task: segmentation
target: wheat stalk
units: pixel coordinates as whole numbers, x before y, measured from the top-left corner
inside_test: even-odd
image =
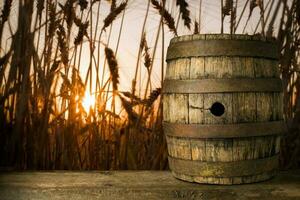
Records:
[[[116,58],[113,51],[110,48],[106,47],[105,49],[105,53],[106,57],[109,67],[110,72],[113,85],[113,89],[115,93],[118,89],[119,78],[118,65]]]
[[[48,33],[48,37],[51,38],[53,37],[56,29],[58,25],[58,22],[56,18],[56,5],[54,3],[50,3],[49,6],[49,19],[50,17],[49,24]]]
[[[187,0],[177,0],[176,3],[177,6],[179,6],[179,10],[182,18],[184,20],[184,24],[189,30],[191,27],[190,11],[188,10],[188,6],[189,6],[187,2],[185,1]]]
[[[12,0],[5,0],[3,10],[2,8],[1,19],[1,24],[3,25],[8,19],[8,17],[10,13],[12,5]]]
[[[150,0],[148,0],[147,7],[144,20],[142,27],[140,43],[140,49],[139,47],[137,58],[135,70],[134,77],[132,81],[132,87],[131,85],[132,91],[133,96],[135,94],[137,78],[138,73],[139,69],[140,59],[143,47],[142,49],[142,42],[145,30],[145,28],[148,17],[150,6]]]
[[[194,34],[199,34],[199,25],[197,21],[195,21],[194,26]]]
[[[157,11],[158,9],[159,14],[162,16],[165,23],[169,28],[171,32],[172,31],[177,37],[177,31],[175,25],[175,21],[174,19],[169,12],[165,9],[163,5],[161,5],[158,1],[154,0],[151,0],[151,2],[153,6]]]
[[[45,0],[37,0],[37,6],[36,4],[37,12],[38,17],[39,15],[39,17],[41,21],[41,16],[45,7],[44,4],[45,4]]]
[[[146,38],[146,33],[144,33],[142,37],[141,43],[140,46],[141,49],[144,50],[144,65],[146,68],[148,72],[148,74],[151,66],[152,61],[149,50],[150,48],[148,46]]]
[[[86,0],[78,0],[78,3],[82,12],[84,10],[86,9],[88,5],[88,1]]]
[[[79,28],[77,36],[75,38],[74,43],[76,46],[80,44],[81,43],[82,43],[84,36],[88,37],[87,29],[89,25],[89,21],[85,22],[86,23],[81,22],[81,20],[77,18],[75,18],[74,21],[77,27]]]
[[[102,31],[104,31],[116,18],[126,7],[127,5],[127,1],[122,3],[117,7],[112,9],[110,13],[108,15],[104,20],[104,24],[102,28]]]
[[[161,93],[161,88],[157,88],[151,92],[148,98],[144,100],[144,102],[147,108],[151,107],[156,100],[159,96]]]
[[[68,54],[69,54],[69,50],[66,40],[66,33],[64,27],[61,25],[58,26],[57,35],[59,49],[61,53],[61,59],[64,65],[67,66],[69,61]]]

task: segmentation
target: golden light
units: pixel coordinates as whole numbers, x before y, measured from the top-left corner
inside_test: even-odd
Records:
[[[82,105],[86,112],[88,113],[91,110],[89,109],[95,107],[95,96],[91,94],[89,93],[91,92],[86,91],[82,101]]]

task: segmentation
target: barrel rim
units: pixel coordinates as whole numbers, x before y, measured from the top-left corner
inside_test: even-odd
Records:
[[[218,33],[213,33],[211,34],[189,34],[178,36],[173,37],[170,41],[170,44],[173,44],[179,42],[191,41],[200,40],[245,40],[256,41],[267,42],[276,43],[278,42],[276,38],[274,37],[264,36],[260,34],[249,35],[247,34],[230,34],[222,33],[224,34]]]
[[[266,42],[251,40],[233,40],[224,39],[220,40],[214,39],[209,40],[188,40],[180,42],[172,43],[169,45],[167,53],[167,59],[166,57],[167,62],[171,60],[183,58],[198,57],[218,57],[222,56],[235,57],[254,57],[267,59],[278,60],[279,57],[278,46],[275,42]]]

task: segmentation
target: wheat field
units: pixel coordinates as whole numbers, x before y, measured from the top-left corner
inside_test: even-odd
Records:
[[[244,34],[257,34],[277,38],[280,46],[280,71],[284,87],[284,114],[289,130],[283,137],[281,148],[281,168],[290,168],[299,166],[300,160],[300,80],[299,76],[300,68],[300,2],[296,0],[166,0],[4,0],[1,4],[0,37],[0,169],[71,169],[75,170],[96,169],[168,169],[166,144],[162,128],[162,104],[161,91],[166,66],[165,55],[170,38],[185,34],[211,33]]]

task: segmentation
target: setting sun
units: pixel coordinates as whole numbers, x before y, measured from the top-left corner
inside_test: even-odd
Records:
[[[95,96],[91,94],[89,93],[91,92],[86,91],[82,101],[82,105],[86,112],[89,112],[90,108],[93,108],[95,105]]]

